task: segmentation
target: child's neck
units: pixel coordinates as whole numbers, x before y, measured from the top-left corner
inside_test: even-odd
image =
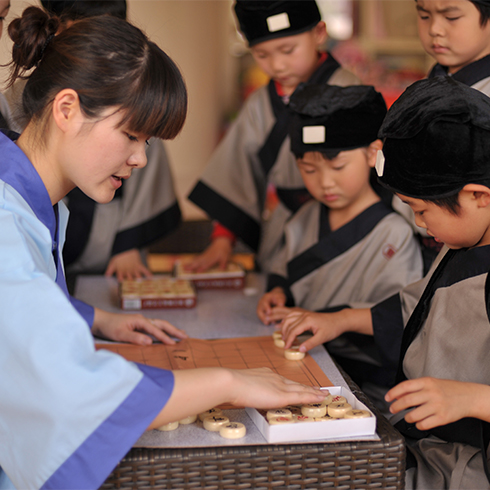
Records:
[[[295,90],[296,90],[297,86],[291,87],[284,87],[278,82],[274,80],[275,85],[277,93],[280,97],[285,98],[289,98]],[[318,52],[318,60],[316,64],[308,78],[309,79],[315,72],[326,60],[328,58],[328,54],[325,52]],[[304,80],[305,83],[309,80]]]
[[[379,197],[370,186],[363,195],[345,207],[340,209],[329,209],[329,224],[332,231],[336,230],[347,224],[364,211],[381,200]]]

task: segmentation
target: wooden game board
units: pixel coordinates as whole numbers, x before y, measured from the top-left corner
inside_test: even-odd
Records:
[[[312,386],[332,386],[331,382],[311,356],[308,353],[302,361],[292,361],[284,358],[284,349],[275,346],[271,336],[264,337],[254,337],[213,340],[186,339],[173,346],[158,344],[143,347],[129,344],[96,344],[96,349],[106,349],[117,353],[131,361],[170,370],[204,367],[224,367],[238,369],[268,367],[286,378]]]

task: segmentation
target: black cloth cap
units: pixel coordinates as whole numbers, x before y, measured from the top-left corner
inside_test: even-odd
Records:
[[[291,97],[289,107],[293,114],[291,120],[289,131],[291,142],[291,151],[296,155],[302,155],[307,152],[316,151],[326,153],[344,151],[367,146],[377,139],[377,134],[387,111],[384,99],[372,86],[352,86],[344,87],[322,84],[303,84],[298,87]]]
[[[423,199],[438,199],[457,193],[467,184],[472,183],[480,184],[490,187],[490,98],[478,91],[449,77],[437,77],[416,82],[409,87],[391,107],[379,132],[379,138],[385,139],[383,149],[385,159],[383,171],[378,171],[378,178],[381,184],[393,191],[411,197]]]
[[[241,31],[246,38],[250,47],[267,40],[299,34],[312,29],[321,21],[321,15],[315,0],[297,0],[285,1],[263,0],[237,0],[234,7]]]

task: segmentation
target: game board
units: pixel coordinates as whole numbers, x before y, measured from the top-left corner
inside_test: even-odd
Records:
[[[289,379],[312,386],[332,386],[331,382],[311,356],[307,353],[304,359],[297,361],[286,360],[284,356],[284,349],[275,346],[271,336],[261,337],[235,338],[215,340],[187,339],[171,346],[159,344],[144,347],[128,344],[96,344],[96,349],[106,349],[117,353],[131,361],[171,370],[204,367],[224,367],[238,369],[268,367],[279,374]],[[222,408],[231,408],[231,406],[222,406]]]

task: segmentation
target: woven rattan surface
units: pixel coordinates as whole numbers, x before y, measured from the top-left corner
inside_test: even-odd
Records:
[[[246,489],[262,490],[277,489],[308,489],[335,488],[340,490],[385,488],[390,489],[404,489],[405,449],[402,437],[377,410],[355,384],[348,381],[351,389],[358,399],[367,405],[377,415],[377,432],[382,440],[338,443],[327,443],[295,444],[175,449],[132,449],[114,470],[101,489],[173,489],[239,490]]]

